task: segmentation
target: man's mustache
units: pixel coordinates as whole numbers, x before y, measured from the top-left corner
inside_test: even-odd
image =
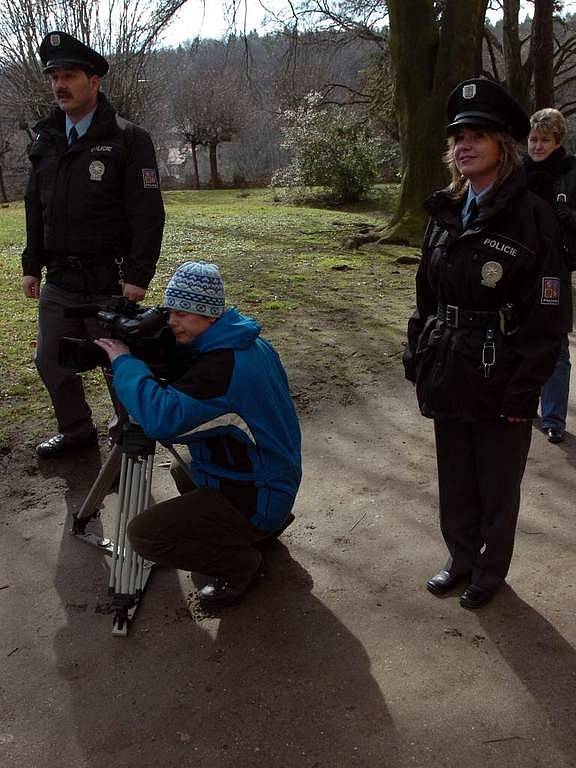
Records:
[[[65,90],[57,90],[56,92],[56,96],[57,98],[64,97],[71,97],[71,95],[69,91]]]

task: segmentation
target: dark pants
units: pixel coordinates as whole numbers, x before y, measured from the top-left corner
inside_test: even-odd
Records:
[[[86,303],[99,303],[97,297],[88,298],[82,295],[65,291],[51,284],[45,284],[42,290],[39,302],[38,333],[35,357],[36,367],[51,398],[60,433],[65,434],[72,438],[84,436],[93,429],[91,410],[86,400],[82,379],[79,375],[59,365],[59,343],[63,336],[75,338],[97,338],[109,335],[98,323],[95,318],[65,318],[64,311],[68,307]]]
[[[134,549],[144,558],[162,566],[191,571],[224,578],[233,586],[242,585],[254,575],[261,560],[261,556],[255,544],[269,535],[252,527],[246,517],[231,504],[218,490],[207,488],[196,488],[180,467],[173,468],[172,472],[179,490],[183,495],[154,505],[135,518],[128,527],[128,535]]]
[[[520,488],[531,440],[531,422],[510,422],[500,420],[487,422],[469,423],[435,421],[435,430],[439,486],[441,530],[450,554],[446,569],[455,574],[471,574],[471,583],[487,588],[495,588],[506,578],[512,557],[520,500]]]

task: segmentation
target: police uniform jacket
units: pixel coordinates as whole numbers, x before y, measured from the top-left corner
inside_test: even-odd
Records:
[[[431,418],[476,421],[506,416],[533,418],[537,416],[540,388],[553,370],[566,324],[563,308],[567,272],[562,256],[560,231],[552,208],[527,190],[524,170],[518,169],[483,200],[478,217],[463,231],[461,220],[462,199],[454,202],[445,191],[436,192],[426,204],[431,216],[424,241],[422,257],[416,277],[417,308],[408,325],[408,340],[404,358],[406,377],[416,383],[419,405],[423,415]]]
[[[30,150],[32,168],[26,193],[27,244],[22,258],[23,274],[40,277],[44,266],[47,271],[46,280],[66,290],[89,294],[120,294],[119,279],[146,289],[153,275],[160,251],[164,221],[164,212],[153,145],[147,132],[118,116],[104,96],[99,94],[97,108],[88,131],[69,147],[65,133],[65,113],[58,108],[36,126],[37,136]]]
[[[557,211],[560,207],[569,208],[569,215],[564,217],[561,223],[564,245],[564,255],[569,272],[576,270],[576,157],[569,155],[563,147],[559,147],[549,157],[544,160],[536,162],[527,157],[525,161],[529,189],[553,206]],[[572,293],[569,289],[567,293],[569,300],[567,310],[569,318],[569,329],[572,330]]]

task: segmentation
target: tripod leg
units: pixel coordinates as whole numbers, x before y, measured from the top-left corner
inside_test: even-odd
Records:
[[[150,455],[148,458],[143,460],[138,495],[138,502],[136,512],[137,515],[144,511],[150,504],[152,473],[154,456]],[[141,592],[144,560],[133,551],[132,558],[132,566],[130,574],[130,585],[129,589],[131,593],[137,593]]]
[[[123,553],[123,542],[122,531],[125,532],[126,524],[125,519],[129,504],[130,494],[130,490],[132,482],[133,460],[122,454],[122,465],[115,524],[115,533],[109,584],[109,590],[117,593],[119,580],[118,575],[122,567]]]
[[[115,445],[105,463],[102,467],[97,478],[78,512],[74,516],[72,533],[84,533],[86,523],[96,514],[100,507],[103,500],[109,492],[112,485],[118,474],[120,467],[123,455],[119,447]]]
[[[138,603],[151,571],[153,564],[140,557],[133,549],[127,535],[127,529],[129,522],[148,507],[150,502],[153,462],[153,453],[146,457],[128,458],[125,483],[125,492],[119,504],[117,528],[118,532],[117,556],[114,572],[111,578],[114,593],[113,604],[116,608],[112,634],[126,636],[130,622],[136,610]]]

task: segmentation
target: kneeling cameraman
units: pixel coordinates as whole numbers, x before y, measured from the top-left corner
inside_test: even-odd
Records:
[[[125,408],[148,436],[163,442],[187,444],[191,454],[191,480],[183,470],[172,472],[181,496],[150,507],[130,523],[127,534],[135,550],[143,557],[162,566],[198,572],[212,577],[212,582],[199,590],[200,603],[206,607],[226,606],[239,601],[262,570],[262,556],[256,545],[264,539],[278,534],[292,519],[291,511],[301,478],[301,441],[298,420],[289,392],[286,374],[273,346],[259,337],[260,325],[232,308],[225,310],[223,281],[216,264],[189,262],[179,267],[166,287],[164,307],[170,310],[168,323],[177,341],[176,354],[184,358],[183,374],[167,385],[160,384],[145,363],[133,356],[122,342],[104,338],[96,342],[109,355],[114,375],[114,389]]]

